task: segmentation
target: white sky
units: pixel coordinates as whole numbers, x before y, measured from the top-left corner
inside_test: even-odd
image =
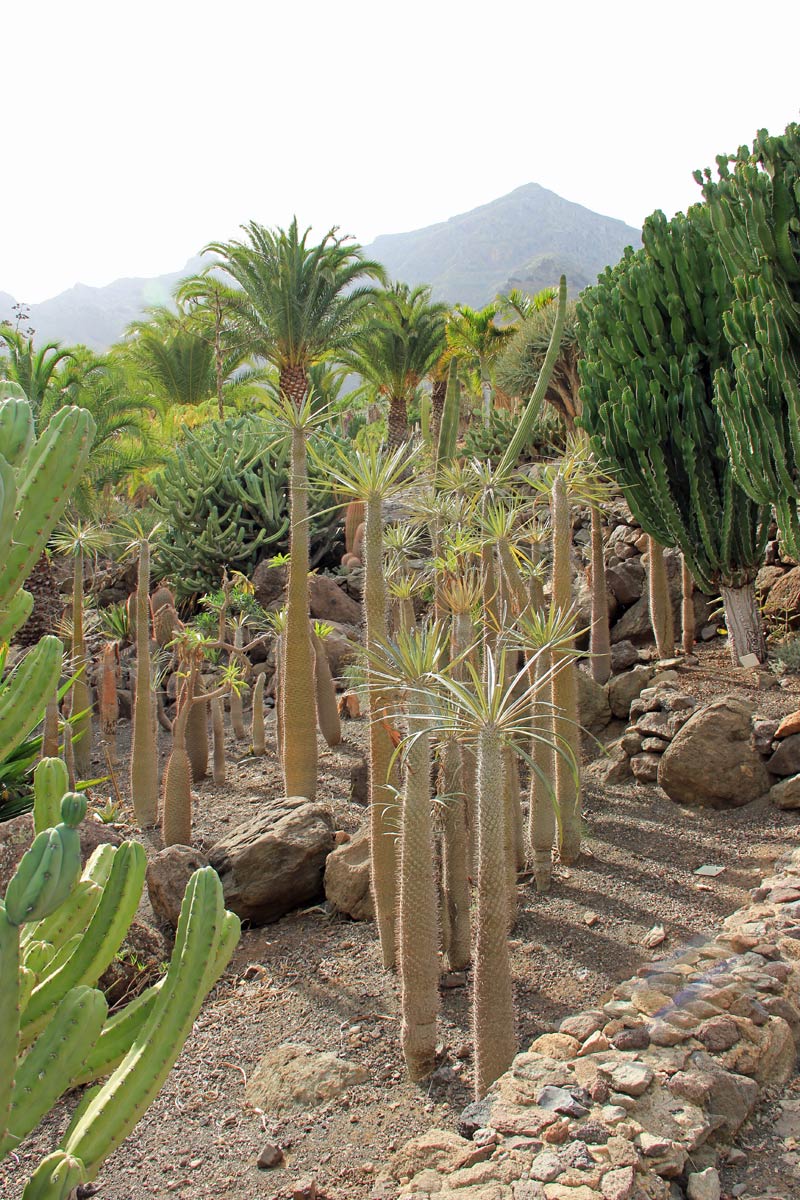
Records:
[[[795,0],[607,0],[603,3],[574,0],[282,0],[3,0],[0,4],[0,78],[5,116],[0,189],[0,290],[32,303],[76,283],[103,284],[123,275],[152,275],[178,269],[208,241],[233,237],[243,221],[286,226],[293,213],[320,232],[335,223],[362,241],[446,219],[533,180],[575,202],[637,225],[657,206],[671,214],[699,197],[690,173],[751,138],[760,126],[776,132],[800,117],[800,4]]]

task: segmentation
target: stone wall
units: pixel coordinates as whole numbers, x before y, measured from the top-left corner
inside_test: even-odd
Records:
[[[800,1038],[800,849],[753,893],[753,903],[728,917],[717,939],[674,958],[645,964],[635,977],[619,985],[599,1007],[564,1019],[558,1032],[541,1035],[482,1099],[463,1113],[459,1132],[434,1130],[405,1144],[392,1159],[375,1191],[376,1197],[435,1197],[439,1200],[699,1200],[720,1200],[718,1158],[758,1102],[761,1089],[783,1083],[795,1072]]]

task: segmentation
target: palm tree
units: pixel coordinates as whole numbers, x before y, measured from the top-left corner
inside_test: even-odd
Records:
[[[64,365],[74,359],[74,350],[64,347],[57,341],[51,341],[37,349],[34,345],[33,338],[16,329],[0,325],[0,341],[4,342],[7,354],[5,358],[0,360],[0,376],[21,386],[32,406],[34,413],[38,414],[47,394],[58,386],[59,374]]]
[[[498,326],[495,321],[499,306],[493,302],[479,310],[464,306],[457,306],[447,324],[447,340],[451,357],[455,357],[464,367],[479,371],[482,398],[483,420],[488,425],[490,416],[493,391],[492,375],[494,362],[513,334],[511,328]]]
[[[200,274],[188,277],[180,282],[175,294],[178,305],[186,305],[192,329],[209,344],[213,351],[215,381],[219,420],[224,419],[224,383],[230,371],[230,356],[233,349],[232,342],[235,332],[232,326],[232,315],[235,299],[232,289],[215,273],[219,269],[213,265]],[[233,358],[237,357],[234,349]]]
[[[272,364],[278,371],[278,406],[291,435],[290,516],[290,558],[282,692],[283,726],[293,743],[286,737],[284,752],[284,780],[287,794],[315,797],[317,764],[314,659],[308,617],[308,581],[309,559],[307,445],[308,432],[324,415],[314,412],[308,393],[309,370],[319,361],[348,349],[373,289],[359,282],[369,277],[383,281],[383,267],[364,258],[359,247],[332,228],[316,246],[308,245],[309,229],[301,237],[295,217],[288,230],[270,230],[253,221],[245,228],[249,240],[213,244],[206,249],[219,255],[221,267],[237,285],[232,316],[244,350]]]
[[[408,438],[407,406],[421,381],[432,369],[441,357],[445,347],[445,325],[446,305],[431,302],[431,289],[422,285],[411,290],[407,284],[397,283],[376,296],[370,319],[361,330],[351,351],[344,356],[344,361],[359,373],[375,393],[388,399],[388,445],[393,449]]]

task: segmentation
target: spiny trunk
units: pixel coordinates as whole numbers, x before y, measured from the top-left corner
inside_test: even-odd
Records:
[[[131,794],[136,820],[140,827],[150,826],[156,823],[158,814],[158,764],[157,747],[154,725],[149,632],[149,600],[150,546],[145,540],[139,544],[138,580],[135,607],[136,647],[136,680],[131,761]]]
[[[313,650],[309,626],[309,579],[308,490],[306,439],[304,431],[293,429],[292,434],[290,494],[291,498],[291,523],[287,613],[284,643],[284,664],[281,685],[283,709],[283,764],[286,796],[303,796],[312,801],[316,796],[318,763]]]
[[[461,745],[461,764],[462,786],[464,797],[464,811],[467,833],[467,870],[468,876],[477,870],[477,808],[475,782],[476,768],[474,750],[470,747]],[[457,660],[469,648],[473,641],[474,629],[470,613],[453,613],[451,642],[452,646],[452,659]],[[457,676],[463,680],[467,674],[463,663],[459,663],[456,669]]]
[[[205,699],[205,689],[199,671],[195,670],[192,679],[192,701],[185,727],[185,743],[190,762],[193,782],[200,782],[208,774],[208,703]]]
[[[568,653],[572,643],[553,653],[553,665],[556,671],[552,683],[554,711],[554,736],[565,751],[572,754],[576,765],[580,764],[580,730],[578,722],[578,702],[576,668]],[[581,816],[579,788],[572,768],[562,754],[555,754],[555,791],[557,807],[558,843],[561,860],[568,864],[576,861],[580,854],[581,836]],[[553,552],[553,601],[564,612],[570,607],[572,591],[570,555],[571,541],[571,524],[569,503],[563,478],[557,475],[552,492]]]
[[[54,758],[59,756],[59,714],[57,694],[54,693],[46,706],[42,739],[41,757],[46,758]]]
[[[611,676],[610,634],[601,514],[596,505],[591,505],[591,622],[590,645],[591,669],[594,680],[601,684],[605,684]]]
[[[192,768],[186,745],[187,722],[191,711],[195,669],[193,665],[181,690],[178,709],[173,725],[173,747],[166,768],[164,778],[162,808],[162,836],[165,847],[174,844],[191,846],[192,820]]]
[[[649,535],[648,545],[649,608],[658,657],[661,659],[670,658],[674,655],[674,621],[663,547]]]
[[[737,588],[720,585],[720,593],[724,604],[729,650],[732,663],[738,667],[743,656],[754,654],[760,663],[765,662],[767,655],[762,623],[753,582]]]
[[[264,712],[264,692],[266,676],[262,671],[257,678],[253,691],[252,716],[252,744],[254,756],[264,756],[266,752]]]
[[[479,733],[477,756],[478,838],[478,873],[474,967],[474,1016],[475,1088],[476,1099],[482,1098],[492,1083],[508,1069],[516,1050],[512,985],[507,940],[508,905],[505,885],[505,868],[502,775],[502,748],[497,730],[489,726]]]
[[[74,748],[75,767],[79,778],[86,779],[91,778],[92,726],[92,701],[87,679],[87,664],[83,624],[83,590],[84,558],[82,550],[77,552],[74,567],[72,617],[72,661],[75,678],[72,689],[73,699],[72,712],[76,714],[73,724],[75,737]]]
[[[397,897],[397,856],[395,843],[397,807],[394,785],[397,772],[390,769],[395,747],[385,722],[391,696],[375,687],[376,682],[368,667],[370,719],[370,829],[372,889],[384,968],[394,966],[396,954],[395,937],[395,916]],[[386,638],[386,598],[382,558],[383,526],[381,500],[373,496],[366,504],[364,602],[366,621],[366,648],[373,651],[379,640]]]
[[[100,684],[99,706],[102,732],[107,744],[111,763],[115,764],[117,760],[116,739],[119,708],[117,690],[117,670],[118,658],[117,643],[104,645],[102,656]]]
[[[342,740],[341,726],[335,689],[324,641],[317,636],[312,627],[311,633],[314,656],[314,668],[317,720],[320,731],[328,746],[332,748],[340,744]]]
[[[682,557],[682,648],[685,654],[692,654],[695,638],[695,613],[693,599],[694,582],[686,560]]]
[[[226,760],[224,734],[224,699],[220,696],[214,699],[211,703],[213,746],[212,775],[215,786],[222,786],[226,781]]]
[[[431,396],[431,442],[434,447],[438,446],[439,435],[447,388],[447,378],[433,381]]]
[[[455,739],[449,739],[442,749],[441,790],[443,797],[442,876],[443,906],[442,923],[445,958],[451,971],[463,971],[469,964],[471,955],[469,910],[470,900],[468,864],[468,837],[463,779],[462,748]]]
[[[503,749],[504,836],[506,867],[506,882],[508,906],[508,928],[511,929],[516,921],[518,908],[517,875],[518,866],[524,866],[524,848],[522,814],[520,802],[519,773],[517,758],[512,748],[506,745]]]
[[[549,890],[552,879],[552,854],[556,832],[553,752],[550,742],[553,726],[552,711],[544,706],[552,699],[552,687],[550,682],[542,686],[533,707],[531,756],[533,766],[531,772],[529,814],[529,838],[531,853],[531,863],[537,892],[543,893]],[[541,653],[537,658],[536,675],[539,682],[547,674],[550,664],[550,654]]]
[[[420,734],[409,750],[406,761],[400,863],[398,953],[398,963],[401,987],[401,1041],[405,1060],[411,1080],[419,1080],[430,1074],[435,1065],[436,1026],[439,975],[438,954],[437,900],[434,866],[430,784],[430,738],[422,715],[408,717],[409,734]]]

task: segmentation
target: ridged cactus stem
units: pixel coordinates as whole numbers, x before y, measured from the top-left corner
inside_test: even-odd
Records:
[[[285,793],[289,796],[303,796],[311,800],[315,799],[317,784],[317,730],[313,654],[309,625],[309,596],[308,583],[309,559],[307,448],[305,430],[292,428],[290,485],[291,513],[290,555],[283,673],[281,693],[284,732],[283,765]]]
[[[439,977],[438,956],[437,898],[434,865],[430,778],[431,773],[430,742],[424,706],[415,701],[416,712],[408,717],[409,736],[418,735],[409,748],[405,762],[403,811],[400,862],[398,949],[402,1017],[401,1040],[405,1062],[412,1080],[419,1080],[430,1074],[435,1065]]]
[[[604,547],[601,512],[597,505],[591,504],[591,620],[590,649],[592,678],[598,683],[605,684],[611,676],[611,652],[609,618],[605,571]]]
[[[574,759],[575,764],[580,764],[580,735],[576,667],[569,654],[571,647],[565,643],[562,648],[554,651],[552,689],[554,736]],[[563,477],[559,473],[554,480],[551,498],[551,512],[553,532],[553,577],[552,592],[554,605],[564,613],[570,608],[572,598],[571,563],[571,521],[569,501]],[[555,757],[555,792],[557,808],[559,858],[566,864],[574,863],[579,856],[581,843],[581,816],[579,787],[573,769],[562,754]]]
[[[263,672],[258,675],[253,691],[252,716],[252,747],[254,755],[263,757],[266,753],[266,747],[264,713],[264,693],[266,677]]]
[[[477,806],[475,782],[476,764],[474,749],[470,746],[461,744],[461,769],[464,800],[464,815],[467,833],[467,869],[468,875],[477,869]],[[470,612],[453,613],[453,621],[451,638],[453,659],[457,659],[467,651],[474,641],[474,629]],[[460,663],[456,669],[457,675],[463,678],[468,674]]]
[[[695,626],[696,622],[693,598],[694,586],[694,579],[683,555],[681,560],[682,570],[682,606],[681,610],[682,622],[682,650],[687,655],[692,653],[695,641]]]
[[[648,536],[648,563],[649,609],[658,657],[662,659],[671,658],[675,652],[673,614],[663,546],[651,536]]]
[[[478,871],[474,965],[474,1001],[473,1008],[476,1099],[481,1099],[495,1080],[508,1069],[516,1049],[512,983],[507,939],[508,925],[508,902],[505,881],[505,864],[502,745],[497,729],[487,725],[479,733],[477,751]]]
[[[59,711],[57,694],[55,691],[48,701],[45,711],[44,723],[42,737],[42,758],[53,758],[58,757],[60,741],[59,732]]]
[[[314,655],[314,672],[317,718],[320,731],[328,746],[332,748],[340,744],[342,740],[341,726],[335,688],[323,639],[317,636],[312,627],[311,633]]]
[[[224,716],[224,702],[222,696],[217,696],[211,703],[213,743],[212,776],[214,784],[218,787],[224,785],[226,778],[226,762]]]
[[[73,732],[71,722],[68,716],[65,716],[63,723],[63,758],[68,774],[69,789],[74,790],[77,782],[74,755],[74,751]]]
[[[92,731],[91,710],[91,695],[87,679],[87,664],[84,631],[84,554],[82,549],[78,549],[74,562],[72,608],[72,668],[75,674],[73,686],[73,712],[76,716],[73,722],[73,730],[75,735],[74,752],[76,769],[80,777],[85,779],[91,776]]]
[[[20,1010],[19,984],[20,966],[20,943],[19,928],[7,919],[4,906],[0,905],[0,1138],[4,1137],[7,1130],[13,1091],[16,1064],[19,1047]]]
[[[242,694],[232,689],[230,696],[230,708],[231,726],[235,739],[243,742],[247,737],[244,722]],[[244,629],[242,625],[237,623],[234,630],[234,639],[233,644],[235,648],[241,650],[244,644]]]
[[[396,773],[392,768],[394,745],[385,724],[385,714],[391,705],[391,694],[374,686],[375,681],[368,669],[370,717],[370,762],[369,766],[371,871],[372,889],[384,968],[394,966],[396,955],[395,917],[397,902],[397,854],[395,841],[397,804],[395,791]],[[374,650],[380,641],[386,639],[386,592],[383,571],[383,528],[382,501],[376,495],[367,499],[364,547],[365,558],[364,600],[367,650]]]
[[[138,582],[136,596],[136,679],[131,758],[131,795],[135,818],[140,827],[153,826],[158,819],[158,757],[153,708],[152,681],[149,628],[150,545],[144,538],[139,543]]]

